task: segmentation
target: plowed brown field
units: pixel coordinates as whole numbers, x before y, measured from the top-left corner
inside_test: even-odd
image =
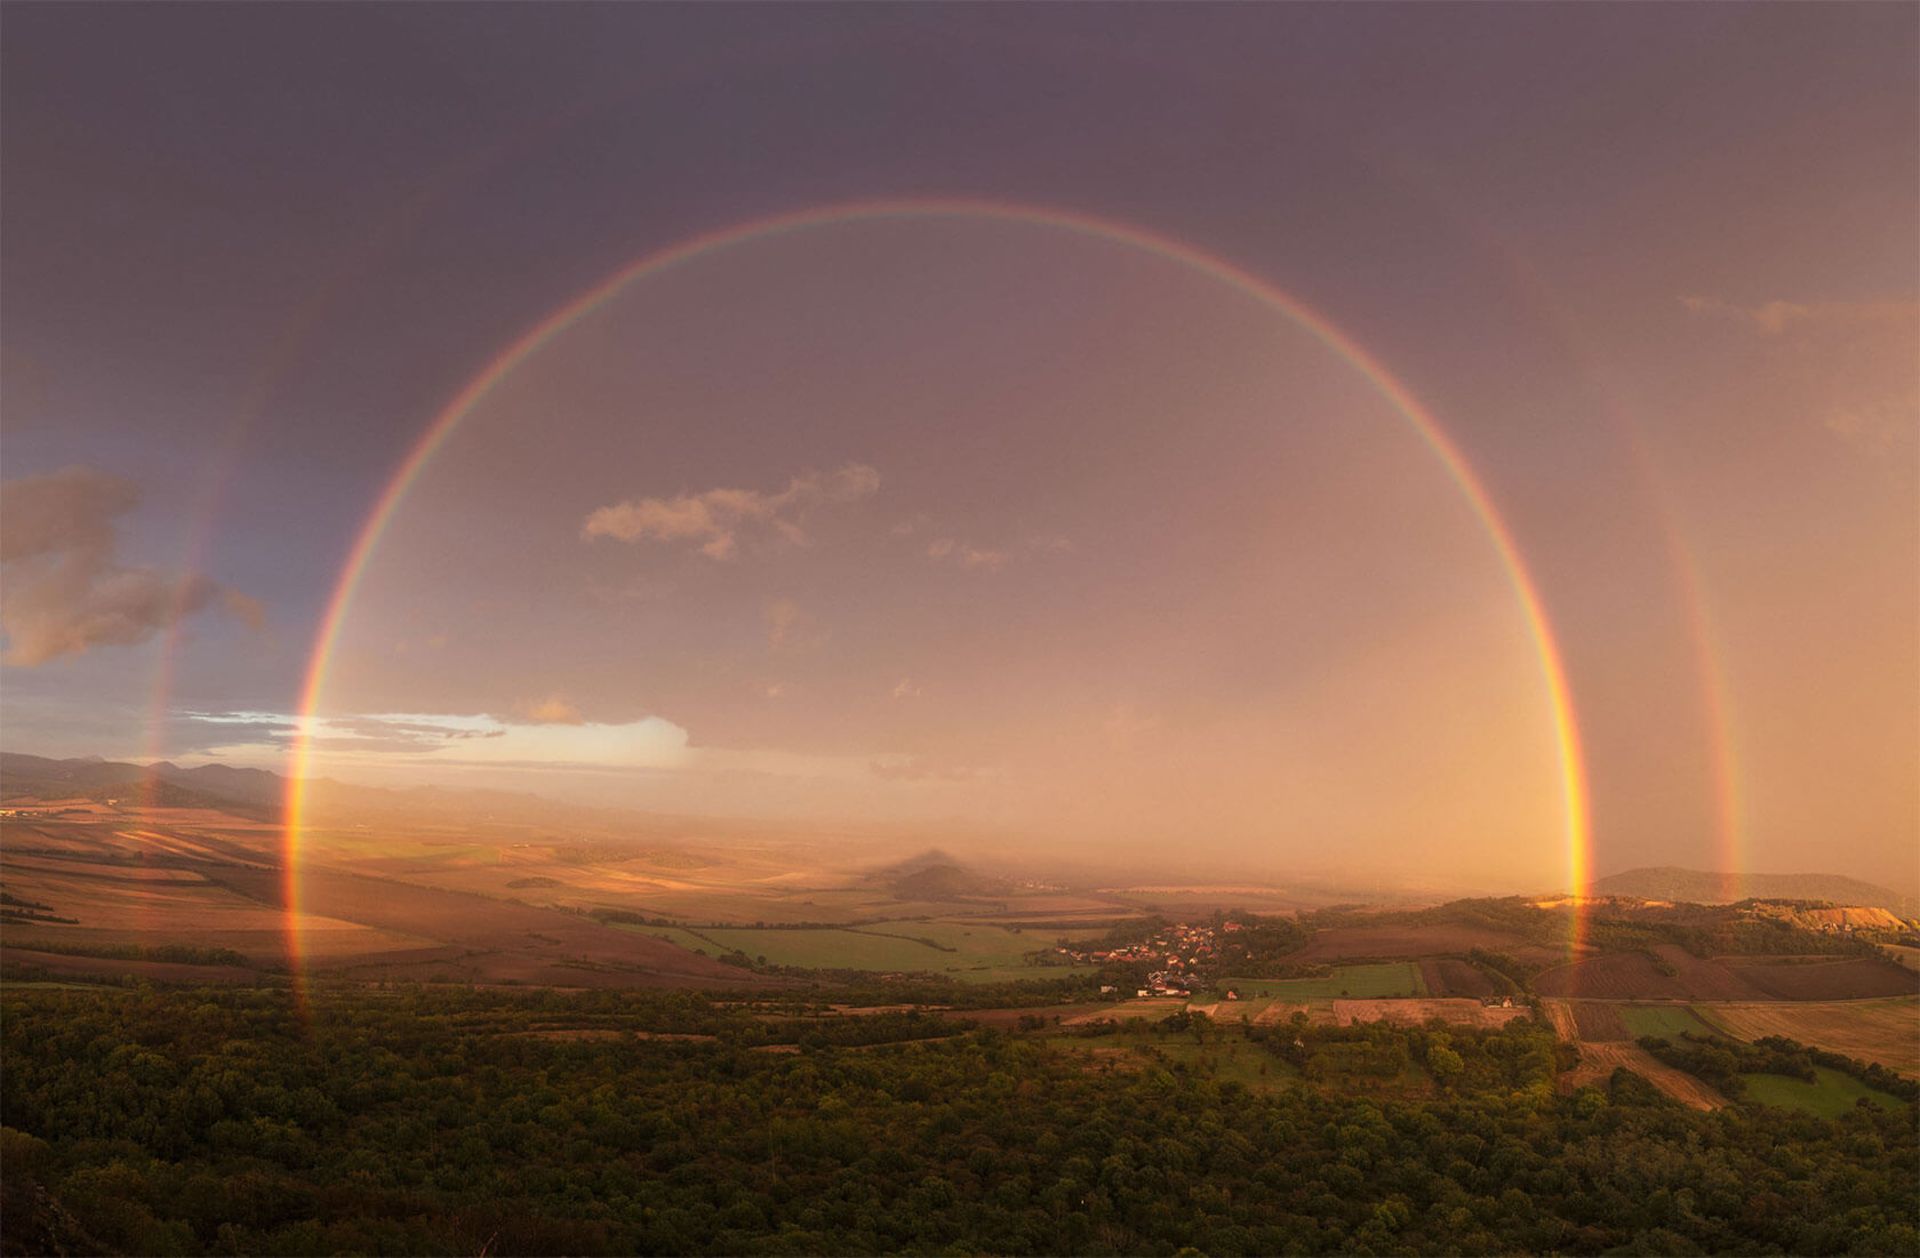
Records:
[[[1578,1039],[1585,1041],[1628,1041],[1634,1038],[1623,1020],[1618,1006],[1594,1001],[1577,1001],[1571,1003]]]
[[[1660,945],[1653,953],[1609,953],[1542,973],[1535,980],[1536,989],[1544,995],[1620,1000],[1797,1001],[1839,1000],[1907,995],[1920,991],[1920,978],[1884,957],[1806,958],[1698,958],[1675,945]],[[1674,972],[1662,973],[1661,962]]]
[[[1603,999],[1689,1000],[1765,999],[1766,994],[1719,962],[1701,960],[1677,948],[1660,947],[1660,957],[1675,973],[1664,974],[1654,957],[1642,952],[1608,953],[1539,974],[1535,980],[1535,989],[1544,995]]]
[[[1826,960],[1791,960],[1727,959],[1726,968],[1768,998],[1793,1001],[1824,1001],[1920,995],[1920,976],[1885,958],[1876,956]]]
[[[1429,958],[1419,962],[1422,977],[1427,989],[1433,996],[1477,998],[1499,995],[1501,991],[1492,978],[1471,963],[1455,958]]]

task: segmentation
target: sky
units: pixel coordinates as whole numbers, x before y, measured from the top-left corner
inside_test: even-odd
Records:
[[[14,6],[0,10],[0,745],[42,754],[227,761],[373,783],[498,784],[601,805],[832,825],[1277,876],[1292,868],[1423,869],[1503,890],[1565,883],[1572,757],[1597,873],[1648,864],[1846,872],[1909,888],[1920,882],[1920,249],[1920,14],[1905,6]]]

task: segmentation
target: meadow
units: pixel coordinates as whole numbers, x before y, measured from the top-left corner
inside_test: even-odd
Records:
[[[1032,963],[1029,954],[1050,948],[1058,938],[1097,938],[1099,931],[1024,930],[983,921],[892,920],[868,926],[823,929],[689,928],[630,926],[691,950],[719,956],[737,952],[766,965],[814,969],[883,972],[931,972],[974,983],[1068,977],[1074,967]]]
[[[1244,1000],[1257,998],[1293,1002],[1328,1000],[1344,997],[1371,999],[1424,996],[1428,994],[1419,966],[1410,961],[1335,966],[1329,976],[1293,979],[1257,979],[1224,978],[1215,983],[1220,995],[1231,988]]]
[[[1810,1082],[1775,1074],[1748,1073],[1740,1076],[1745,1082],[1747,1099],[1768,1105],[1797,1110],[1826,1118],[1838,1118],[1852,1110],[1863,1100],[1881,1108],[1898,1111],[1907,1107],[1899,1099],[1840,1072],[1826,1067],[1815,1066],[1816,1081]]]
[[[1626,1006],[1618,1011],[1630,1036],[1636,1039],[1643,1036],[1671,1037],[1687,1034],[1703,1036],[1715,1033],[1714,1028],[1705,1023],[1687,1006]]]

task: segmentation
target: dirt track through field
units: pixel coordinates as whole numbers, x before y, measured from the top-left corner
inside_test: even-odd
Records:
[[[1662,1063],[1634,1043],[1582,1043],[1578,1045],[1580,1061],[1573,1071],[1560,1077],[1562,1089],[1569,1091],[1588,1084],[1603,1086],[1617,1068],[1624,1067],[1644,1077],[1665,1094],[1692,1108],[1706,1110],[1724,1108],[1729,1102],[1715,1090],[1696,1077]]]

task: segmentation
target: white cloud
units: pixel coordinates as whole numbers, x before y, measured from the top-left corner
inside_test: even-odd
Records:
[[[634,499],[596,509],[585,518],[581,532],[584,540],[607,537],[626,542],[654,541],[690,543],[710,559],[727,560],[738,556],[743,542],[771,545],[805,545],[809,539],[802,523],[819,506],[849,503],[875,494],[880,486],[879,472],[866,464],[850,463],[827,475],[810,472],[794,477],[784,489],[770,493],[744,489],[718,488],[673,496]]]
[[[546,764],[610,768],[679,768],[687,762],[690,737],[685,729],[656,715],[619,723],[555,719],[568,714],[549,699],[514,721],[486,715],[381,713],[304,718],[264,713],[195,714],[193,720],[212,725],[228,724],[248,735],[228,745],[208,748],[210,754],[241,754],[268,745],[281,750],[304,729],[314,750],[326,763]]]
[[[907,678],[902,678],[893,687],[890,693],[892,698],[896,700],[920,697],[923,692],[922,687]]]

